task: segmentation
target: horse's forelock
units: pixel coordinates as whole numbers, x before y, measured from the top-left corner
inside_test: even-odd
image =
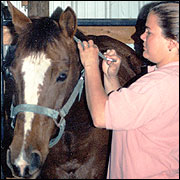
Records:
[[[23,48],[25,51],[34,52],[46,51],[46,50],[48,43],[53,43],[57,38],[58,40],[61,31],[60,27],[58,25],[53,19],[44,17],[45,18],[36,19],[32,19],[32,23],[29,23],[29,24],[22,34],[19,35],[19,42],[18,46],[20,46],[21,52]]]

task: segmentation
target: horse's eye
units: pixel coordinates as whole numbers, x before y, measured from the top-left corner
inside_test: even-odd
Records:
[[[57,77],[56,81],[58,82],[59,81],[63,81],[67,78],[67,74],[63,73],[62,73]]]

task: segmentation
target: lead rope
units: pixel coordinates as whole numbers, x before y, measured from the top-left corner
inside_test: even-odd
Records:
[[[98,55],[103,59],[109,61],[116,62],[116,60],[108,58],[106,58],[99,50]],[[84,45],[80,39],[79,39],[75,36],[74,35],[74,39],[78,44],[80,42],[82,47],[84,48]]]

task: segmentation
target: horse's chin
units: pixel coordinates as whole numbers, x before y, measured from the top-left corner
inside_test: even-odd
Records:
[[[40,172],[40,170],[36,171],[33,175],[26,177],[21,177],[13,175],[13,178],[7,178],[10,179],[35,179],[39,176]]]
[[[7,164],[10,169],[12,173],[13,178],[12,176],[12,178],[8,177],[7,179],[36,179],[39,175],[41,171],[41,168],[38,168],[34,171],[32,173],[31,171],[29,175],[25,177],[21,176],[17,176],[14,172],[14,171],[10,162],[10,151],[8,148],[7,153]]]

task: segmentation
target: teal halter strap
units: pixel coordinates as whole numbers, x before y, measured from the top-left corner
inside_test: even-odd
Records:
[[[10,116],[12,119],[11,125],[13,129],[14,128],[15,120],[16,115],[20,112],[31,112],[39,114],[45,115],[52,118],[54,122],[59,129],[59,132],[57,137],[53,139],[50,140],[49,146],[50,148],[57,144],[61,137],[64,132],[65,127],[66,123],[65,118],[64,118],[68,113],[74,102],[77,96],[79,95],[79,99],[77,100],[80,100],[84,84],[84,69],[81,76],[72,93],[70,97],[64,106],[59,111],[49,108],[41,106],[30,104],[20,104],[15,107],[14,107],[12,103],[11,108],[11,112]],[[57,119],[60,114],[61,120],[58,122],[57,123]]]

